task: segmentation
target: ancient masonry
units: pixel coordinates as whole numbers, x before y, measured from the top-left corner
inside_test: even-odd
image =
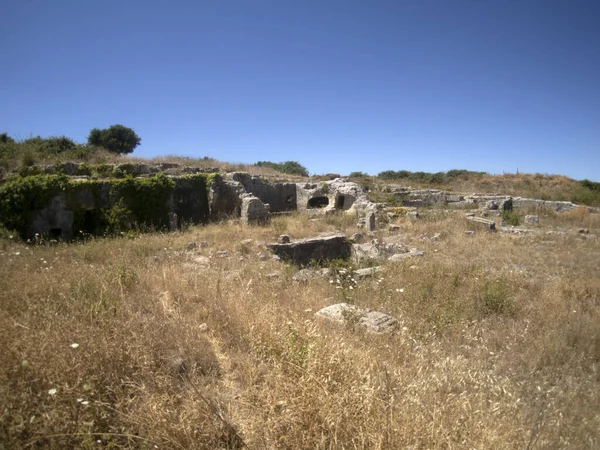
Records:
[[[16,229],[23,238],[33,238],[36,234],[69,240],[81,233],[101,234],[107,231],[117,212],[120,220],[131,225],[156,226],[173,230],[186,224],[196,224],[238,217],[244,224],[261,224],[268,223],[272,215],[309,210],[314,213],[325,214],[335,210],[356,211],[373,206],[368,200],[365,191],[356,183],[342,179],[317,183],[271,183],[259,177],[243,173],[224,174],[199,174],[193,175],[131,178],[127,180],[90,180],[86,177],[69,177],[62,188],[37,192],[30,189],[30,196],[43,200],[29,206],[25,214],[19,214],[11,229]],[[8,199],[14,196],[4,187],[0,189],[0,194]],[[23,210],[22,205],[12,205],[11,213]],[[18,186],[15,191],[20,193],[23,186]],[[149,187],[144,180],[151,182]]]
[[[370,231],[375,229],[376,212],[381,210],[384,205],[369,202],[366,191],[357,183],[342,178],[314,183],[272,183],[258,176],[238,172],[225,174],[194,174],[174,176],[147,174],[128,180],[91,180],[86,177],[69,177],[69,194],[56,190],[17,217],[15,229],[26,239],[39,234],[68,240],[81,233],[99,234],[105,232],[114,214],[120,212],[124,199],[138,204],[125,204],[130,224],[157,226],[173,230],[186,224],[196,224],[238,217],[244,224],[265,224],[274,215],[298,211],[319,215],[337,211],[355,213],[360,224]],[[459,195],[431,189],[414,189],[389,185],[388,192],[406,207],[435,206],[459,207],[463,205],[474,205],[486,211],[501,211],[528,205],[550,207],[558,211],[567,211],[577,206],[569,202],[549,201],[494,195]],[[11,197],[5,186],[0,186],[0,196]],[[419,216],[414,209],[406,213],[413,220]],[[12,205],[12,212],[23,210],[23,205]],[[153,188],[141,186],[145,180],[149,181]]]

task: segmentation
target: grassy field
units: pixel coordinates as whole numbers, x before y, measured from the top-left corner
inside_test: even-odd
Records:
[[[399,218],[400,234],[380,230],[374,236],[382,240],[395,239],[425,251],[425,256],[398,263],[385,263],[379,276],[341,285],[322,277],[300,284],[291,280],[297,269],[274,260],[261,244],[288,232],[294,239],[327,231],[355,232],[356,218],[338,214],[314,221],[305,216],[278,217],[267,227],[244,227],[232,221],[169,234],[147,234],[131,238],[91,239],[82,243],[25,245],[10,239],[0,241],[0,331],[3,351],[0,357],[0,448],[13,448],[334,449],[548,449],[591,449],[600,447],[600,241],[574,230],[583,227],[600,233],[600,219],[582,208],[569,213],[541,215],[537,233],[519,235],[478,231],[472,237],[464,234],[471,226],[462,215],[430,215],[415,222]],[[324,323],[313,316],[319,308],[343,301],[391,314],[402,323],[397,333],[378,336],[353,327]]]

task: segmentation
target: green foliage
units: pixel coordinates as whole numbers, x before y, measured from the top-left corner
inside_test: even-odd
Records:
[[[599,182],[595,182],[585,179],[579,182],[584,188],[594,191],[595,191],[600,193],[600,184]]]
[[[0,134],[0,143],[15,143],[15,140],[9,136],[8,136],[6,132],[4,132]]]
[[[87,160],[99,150],[95,147],[78,144],[66,136],[43,138],[39,136],[27,139],[20,142],[15,142],[12,138],[5,136],[4,138],[0,137],[0,166],[10,171],[31,167],[40,162],[48,163],[49,161],[58,162]],[[22,174],[36,174],[41,172],[39,171],[29,172]]]
[[[0,219],[6,228],[16,230],[24,237],[35,213],[48,205],[52,198],[60,194],[65,191],[69,183],[68,178],[62,175],[36,175],[24,178],[20,178],[5,184],[0,187]]]
[[[175,183],[163,173],[150,178],[140,179],[127,178],[123,180],[115,180],[110,182],[111,188],[110,197],[113,204],[117,205],[121,204],[125,210],[123,226],[131,225],[130,216],[138,225],[142,224],[154,227],[161,228],[167,227],[169,223],[169,213],[170,209],[169,200],[174,189]]]
[[[520,216],[516,213],[513,211],[503,211],[502,214],[502,219],[507,225],[514,226],[518,226],[520,223]]]
[[[56,155],[73,149],[78,146],[73,140],[65,136],[44,138],[38,136],[36,137],[27,139],[23,141],[24,145],[34,148],[39,154],[47,156]]]
[[[134,226],[142,226],[161,229],[169,226],[170,200],[176,183],[162,173],[154,177],[143,179],[127,178],[123,180],[93,181],[82,183],[73,182],[63,175],[37,175],[20,178],[2,185],[0,189],[0,220],[7,229],[14,229],[25,239],[34,215],[47,206],[54,197],[63,195],[68,209],[74,212],[73,227],[75,233],[99,234],[104,232],[113,233],[130,230]],[[80,194],[92,199],[94,208],[81,208]]]
[[[482,177],[486,172],[477,172],[460,169],[460,170],[455,169],[447,172],[427,173],[429,172],[412,172],[404,170],[397,171],[389,170],[378,173],[378,177],[387,180],[406,180],[416,182],[435,184],[441,184],[452,181],[458,178],[467,179],[471,177]]]
[[[370,176],[369,174],[359,171],[354,171],[356,172],[351,172],[349,176],[351,178],[365,178]]]
[[[88,139],[88,144],[90,145],[102,147],[114,153],[121,154],[131,153],[141,142],[141,138],[130,128],[117,124],[118,125],[113,125],[106,129],[99,129],[95,128],[91,130]]]
[[[106,164],[99,164],[90,166],[92,176],[99,178],[110,178],[114,177],[114,166]]]
[[[125,178],[129,176],[134,176],[136,171],[136,168],[134,164],[130,163],[122,163],[124,164],[119,164],[115,166],[113,172],[113,176],[116,178]]]
[[[303,176],[309,176],[308,170],[303,166],[299,163],[294,161],[288,161],[281,163],[275,163],[268,161],[258,161],[255,165],[259,167],[267,167],[280,172],[288,174]]]
[[[572,192],[570,200],[574,203],[592,206],[600,206],[600,183],[591,181],[586,179],[585,180],[579,181],[576,189]]]
[[[483,287],[483,291],[479,299],[479,310],[485,315],[514,315],[516,309],[510,293],[508,282],[502,278],[497,278],[499,279],[487,281]]]

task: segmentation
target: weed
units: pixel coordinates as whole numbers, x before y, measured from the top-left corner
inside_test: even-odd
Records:
[[[503,211],[502,214],[502,219],[505,223],[507,225],[514,226],[518,226],[520,223],[520,216],[516,213],[512,211]]]
[[[491,315],[495,314],[504,315],[513,315],[516,311],[514,303],[511,297],[508,284],[506,280],[502,278],[496,278],[498,279],[486,281],[483,288],[483,291],[479,299],[479,308],[484,315]]]

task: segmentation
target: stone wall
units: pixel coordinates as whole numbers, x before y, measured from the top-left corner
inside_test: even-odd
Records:
[[[271,183],[263,179],[258,176],[240,172],[236,172],[231,175],[233,181],[239,182],[243,187],[247,193],[250,193],[261,200],[265,204],[269,203],[271,212],[279,212],[292,211],[297,208],[297,191],[295,183]]]

